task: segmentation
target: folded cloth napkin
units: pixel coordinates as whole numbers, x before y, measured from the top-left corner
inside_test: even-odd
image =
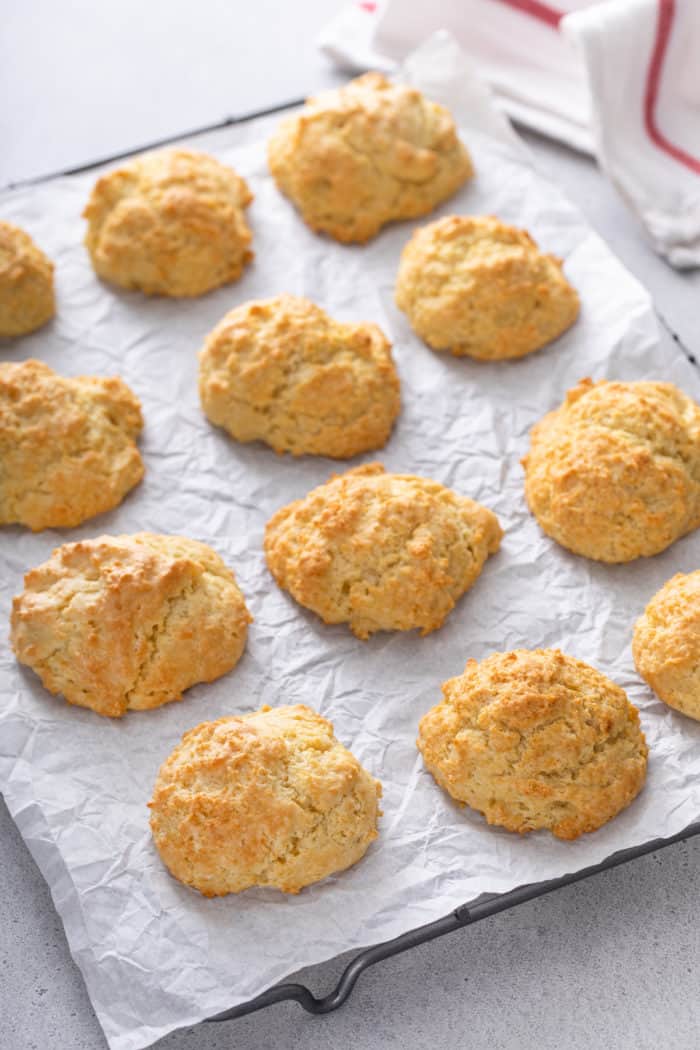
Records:
[[[475,72],[491,85],[497,103],[511,118],[582,151],[594,153],[644,225],[657,251],[676,267],[700,266],[700,60],[700,0],[555,0],[556,5],[535,0],[384,0],[351,4],[323,31],[318,44],[338,65],[352,72],[374,67],[392,73],[416,46],[438,28],[453,33]]]

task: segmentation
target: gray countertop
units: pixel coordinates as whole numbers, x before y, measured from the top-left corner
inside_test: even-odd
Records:
[[[560,890],[383,963],[366,973],[342,1011],[313,1019],[294,1004],[282,1004],[242,1020],[181,1030],[155,1044],[163,1050],[204,1050],[269,1047],[370,1050],[376,1047],[533,1050],[590,1048],[698,1050],[700,1025],[697,973],[700,968],[700,928],[696,920],[700,858],[700,836]],[[259,0],[253,5],[200,0],[193,10],[185,1],[145,5],[129,0],[52,5],[49,0],[29,0],[4,10],[0,49],[0,98],[13,101],[0,109],[0,186],[74,166],[206,124],[294,99],[338,80],[313,47],[313,35],[340,4],[335,0],[306,0],[299,6]],[[102,1050],[106,1045],[46,886],[6,810],[0,802],[0,1050]],[[653,253],[633,216],[590,160],[529,133],[525,135],[541,169],[560,183],[618,255],[651,292],[663,323],[700,359],[697,313],[700,272],[676,273]],[[327,992],[347,961],[346,957],[302,971],[301,977],[319,994]]]

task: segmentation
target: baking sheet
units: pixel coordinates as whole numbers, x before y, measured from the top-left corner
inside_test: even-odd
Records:
[[[582,376],[671,380],[700,400],[699,377],[676,346],[660,337],[649,298],[556,188],[530,166],[526,153],[490,118],[485,101],[445,78],[448,65],[430,54],[412,66],[412,75],[457,109],[479,176],[437,212],[492,213],[531,230],[542,246],[566,258],[566,273],[582,294],[582,315],[575,327],[549,349],[517,362],[490,364],[439,356],[420,343],[391,301],[398,256],[416,223],[394,225],[365,247],[344,247],[310,233],[270,182],[262,142],[279,118],[266,119],[196,140],[248,178],[256,196],[250,212],[256,258],[239,283],[196,301],[152,301],[99,284],[83,250],[81,210],[96,175],[67,178],[0,197],[0,217],[25,225],[57,263],[58,318],[41,333],[0,347],[1,359],[41,358],[62,374],[121,374],[142,400],[146,422],[142,445],[147,471],[144,483],[116,510],[73,530],[32,535],[11,527],[0,532],[0,624],[6,625],[11,596],[21,589],[23,571],[45,559],[56,544],[106,532],[157,531],[187,534],[211,544],[235,570],[254,619],[245,656],[230,676],[190,690],[183,702],[111,722],[52,697],[11,657],[5,625],[0,628],[0,783],[13,816],[47,881],[112,1050],[138,1050],[170,1031],[248,999],[297,968],[404,932],[486,892],[497,893],[582,869],[621,849],[679,832],[700,816],[700,726],[660,704],[635,674],[630,649],[633,622],[652,594],[675,572],[695,570],[700,562],[700,533],[686,538],[658,557],[624,566],[604,566],[570,555],[541,534],[525,508],[520,457],[527,449],[527,431]],[[281,505],[302,495],[341,466],[325,459],[280,457],[262,445],[239,446],[206,423],[198,404],[196,349],[226,310],[250,298],[285,292],[309,296],[340,318],[374,320],[390,335],[402,383],[404,409],[386,450],[352,463],[380,458],[388,469],[425,474],[493,508],[505,529],[504,545],[440,630],[427,637],[381,634],[362,644],[343,626],[327,627],[276,587],[263,564],[262,541],[265,520]],[[291,897],[263,889],[208,902],[169,877],[151,845],[147,806],[158,767],[185,730],[205,719],[303,701],[333,720],[339,737],[384,784],[381,836],[357,867]],[[440,682],[460,672],[467,659],[518,646],[557,646],[610,674],[639,706],[651,751],[648,784],[633,805],[606,827],[571,844],[541,832],[522,838],[486,826],[480,816],[452,805],[422,768],[414,743],[419,717],[440,698]]]

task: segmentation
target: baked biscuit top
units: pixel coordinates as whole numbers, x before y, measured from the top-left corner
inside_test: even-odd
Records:
[[[55,314],[54,275],[54,265],[23,229],[5,221],[0,221],[0,337],[14,337],[30,333],[44,324]]]
[[[443,683],[443,701],[430,710],[420,722],[418,744],[427,766],[437,781],[453,798],[483,813],[488,822],[521,833],[542,828],[550,829],[557,838],[572,839],[598,828],[631,802],[645,783],[647,748],[636,708],[629,702],[623,690],[596,669],[559,651],[538,649],[495,653],[480,662],[469,660],[462,674]]]
[[[159,771],[151,806],[151,828],[161,857],[174,876],[208,896],[237,892],[252,886],[272,886],[290,894],[357,862],[377,835],[379,784],[360,764],[356,757],[335,738],[331,723],[303,704],[270,708],[202,724],[187,732]]]
[[[12,644],[18,660],[35,670],[50,693],[61,693],[69,703],[90,708],[103,716],[121,717],[128,710],[153,708],[182,697],[182,692],[197,682],[213,680],[233,668],[243,652],[250,617],[232,571],[209,546],[184,537],[141,533],[133,535],[105,536],[60,546],[45,563],[25,574],[24,591],[14,599],[12,615]]]
[[[85,242],[97,275],[126,289],[137,289],[147,294],[180,297],[197,296],[239,278],[246,264],[253,258],[249,247],[252,237],[245,218],[245,209],[253,199],[247,185],[233,170],[207,154],[180,149],[167,149],[148,153],[98,178],[82,215],[89,221]]]
[[[377,325],[366,323],[345,324],[336,321],[308,299],[285,295],[247,303],[229,312],[208,337],[200,356],[200,396],[209,420],[224,427],[239,441],[265,440],[275,451],[346,458],[384,445],[400,407],[399,381],[391,354],[390,344]]]
[[[299,603],[317,613],[327,623],[347,622],[356,636],[365,639],[375,631],[420,629],[424,635],[440,627],[461,595],[476,581],[489,555],[499,550],[502,530],[492,511],[430,479],[385,472],[381,464],[369,464],[336,476],[278,512],[269,520],[264,538],[267,564],[280,586],[288,590]]]
[[[572,325],[579,313],[579,296],[563,275],[561,260],[541,252],[528,232],[508,225],[493,217],[456,215],[445,217],[415,231],[402,254],[396,284],[396,303],[407,315],[414,330],[431,348],[478,359],[496,360],[520,357],[546,346]]]
[[[685,574],[676,574],[653,596],[635,626],[632,649],[637,669],[660,699],[672,707],[693,718],[700,720],[700,570]]]
[[[0,363],[0,524],[21,523],[36,531],[48,528],[70,527],[118,505],[129,490],[141,480],[145,468],[135,443],[143,424],[140,402],[121,378],[84,376],[65,378],[40,361],[28,360],[20,363]]]
[[[374,236],[386,222],[424,215],[453,193],[474,173],[470,158],[459,139],[450,113],[437,103],[430,102],[416,89],[391,83],[382,74],[372,72],[362,76],[343,87],[309,99],[301,113],[284,120],[268,145],[269,166],[281,191],[292,200],[311,229],[326,233],[342,242],[365,241]]]
[[[603,562],[624,562],[655,554],[700,525],[700,407],[671,383],[598,381],[584,380],[568,392],[564,405],[545,416],[531,431],[531,447],[524,459],[526,497],[531,510],[545,532],[571,551]]]

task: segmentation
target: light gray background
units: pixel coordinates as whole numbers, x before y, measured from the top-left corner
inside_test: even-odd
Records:
[[[378,1047],[533,1050],[593,1048],[696,1050],[700,1042],[700,1001],[696,984],[700,961],[700,928],[696,922],[700,836],[550,895],[379,965],[362,977],[350,1002],[339,1012],[316,1020],[289,1003],[239,1021],[182,1030],[156,1044],[162,1050],[374,1048]],[[302,0],[294,5],[272,0],[170,0],[169,4],[131,0],[73,0],[60,4],[48,0],[0,1],[0,186],[78,165],[204,125],[285,102],[339,80],[313,47],[313,36],[340,5],[338,0]],[[105,1044],[45,885],[5,809],[0,807],[0,1049],[5,1050],[103,1050]],[[697,301],[700,273],[678,274],[656,258],[624,204],[590,161],[533,135],[526,135],[540,166],[562,185],[629,268],[649,287],[665,325],[700,359]],[[330,989],[346,958],[304,971],[300,977],[320,993]]]

